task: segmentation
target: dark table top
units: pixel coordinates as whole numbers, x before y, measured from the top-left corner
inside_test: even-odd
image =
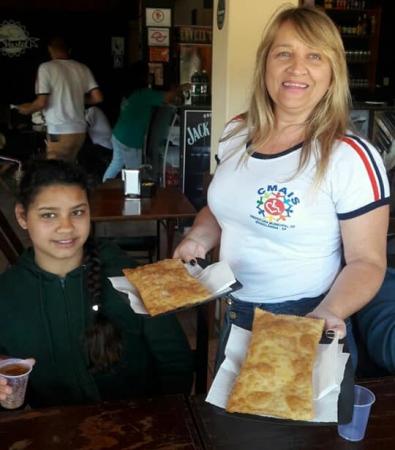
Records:
[[[41,409],[26,411],[0,412],[0,450],[97,450],[101,449],[114,450],[134,449],[139,450],[197,450],[202,448],[199,439],[186,399],[182,396],[169,396],[160,398],[86,406],[75,406]]]
[[[93,192],[90,202],[91,208],[91,217],[93,221],[141,220],[157,220],[187,218],[192,218],[196,215],[197,211],[184,194],[174,187],[158,188],[155,194],[152,198],[145,198],[129,200],[125,197],[122,183],[119,179],[104,183]],[[141,213],[128,212],[128,201],[139,201],[141,206]]]
[[[358,383],[370,388],[376,394],[376,402],[373,406],[366,434],[365,439],[359,442],[349,442],[338,437],[336,425],[295,424],[290,421],[286,422],[274,419],[250,416],[229,414],[205,402],[203,397],[199,396],[191,399],[192,408],[206,449],[219,450],[337,450],[395,450],[395,377],[387,377]]]
[[[98,450],[102,449],[115,450],[193,450],[197,449],[216,450],[395,450],[395,377],[380,378],[358,383],[371,389],[376,394],[376,403],[373,405],[365,439],[359,442],[349,442],[339,437],[335,425],[303,424],[253,416],[229,414],[205,402],[203,396],[198,396],[187,399],[182,396],[171,396],[152,399],[106,403],[100,405],[59,407],[24,411],[0,412],[0,450]]]

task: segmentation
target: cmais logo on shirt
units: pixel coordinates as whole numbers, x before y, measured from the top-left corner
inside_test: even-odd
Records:
[[[250,216],[257,221],[256,222],[266,226],[277,227],[276,225],[282,225],[281,229],[287,229],[288,227],[286,223],[294,212],[294,208],[300,203],[300,199],[293,192],[288,190],[288,188],[274,184],[272,185],[267,185],[267,188],[262,187],[257,190],[258,198],[256,202],[256,206],[258,217],[254,216]]]

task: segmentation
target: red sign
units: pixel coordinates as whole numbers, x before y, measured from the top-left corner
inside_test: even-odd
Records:
[[[169,48],[167,47],[149,47],[149,61],[152,62],[169,62]]]

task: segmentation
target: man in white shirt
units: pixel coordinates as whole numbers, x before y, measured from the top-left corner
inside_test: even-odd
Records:
[[[85,119],[85,104],[91,105],[99,103],[103,100],[102,94],[89,68],[83,64],[71,59],[68,46],[63,38],[55,37],[49,40],[48,49],[51,60],[40,65],[38,71],[36,82],[36,98],[33,102],[22,104],[17,106],[18,111],[22,114],[28,115],[43,110],[47,126],[47,158],[54,159],[74,160],[85,140],[87,125]]]

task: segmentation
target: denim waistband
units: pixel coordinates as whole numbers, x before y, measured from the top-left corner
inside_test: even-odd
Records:
[[[257,307],[264,310],[274,313],[290,314],[299,315],[305,315],[311,311],[322,301],[326,294],[319,295],[321,296],[310,298],[304,298],[297,300],[293,300],[275,303],[263,303],[247,302],[242,300],[236,299],[231,295],[227,296],[230,301],[227,302],[230,304],[237,305],[237,309],[242,310],[252,310]]]

